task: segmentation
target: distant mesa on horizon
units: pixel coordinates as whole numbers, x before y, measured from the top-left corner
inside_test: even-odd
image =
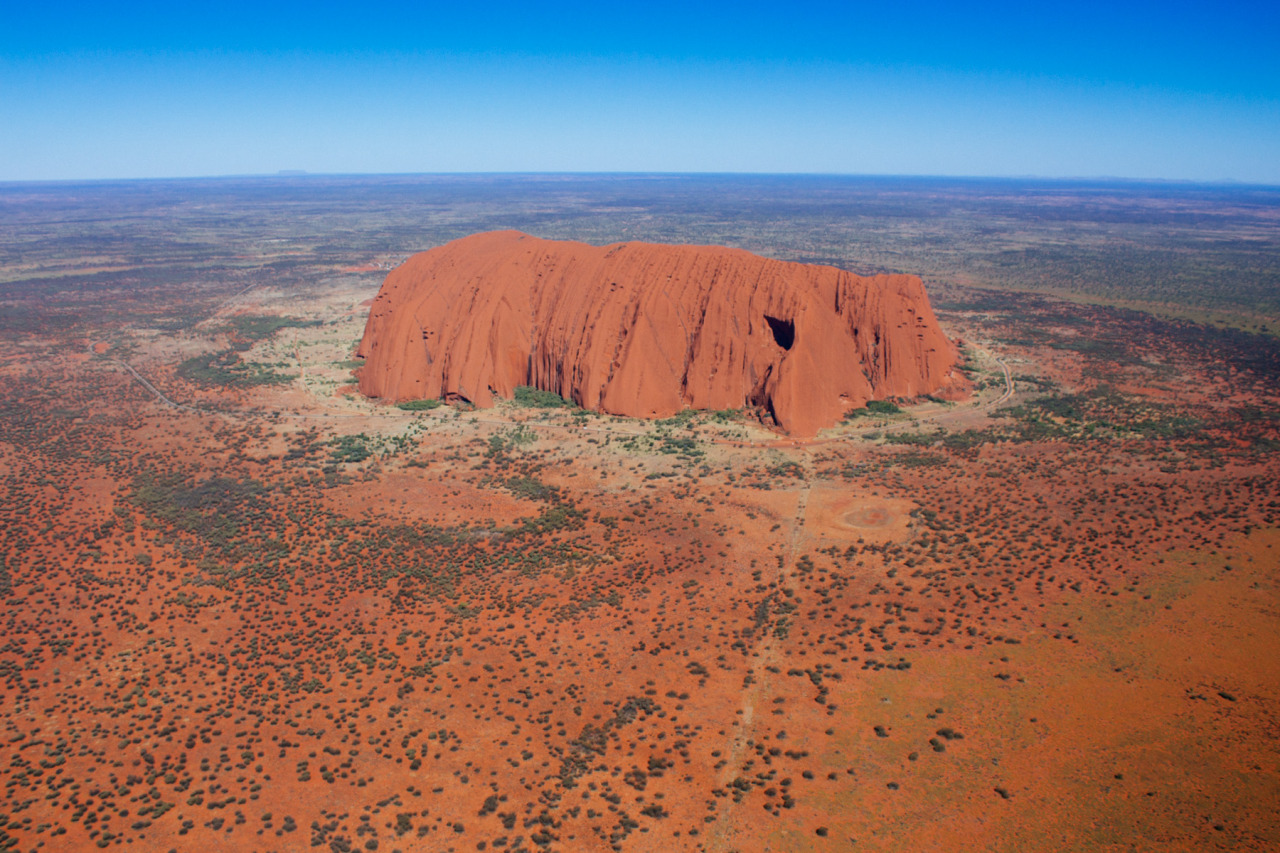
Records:
[[[717,410],[759,407],[785,432],[808,438],[871,400],[967,392],[970,384],[956,368],[958,350],[939,328],[919,277],[905,275],[858,276],[838,268],[772,260],[735,248],[629,242],[600,247],[577,242],[544,240],[515,231],[479,233],[413,256],[389,274],[372,305],[358,354],[367,360],[358,378],[361,393],[394,402],[431,398],[463,400],[484,408],[524,384],[555,393],[587,409],[630,417],[663,418],[687,408]]]

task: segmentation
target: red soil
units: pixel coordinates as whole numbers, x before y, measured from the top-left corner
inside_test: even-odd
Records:
[[[0,410],[0,726],[0,848],[28,850],[409,851],[1124,850],[1280,849],[1280,778],[1277,555],[1280,551],[1280,424],[1274,380],[1219,364],[1219,337],[1199,352],[1191,329],[1144,336],[1134,316],[1099,312],[1091,339],[1126,343],[1111,361],[1026,333],[1053,327],[1052,314],[1006,328],[972,314],[944,318],[973,340],[1012,339],[996,351],[1014,370],[1019,391],[1004,415],[955,407],[944,434],[899,416],[916,440],[793,441],[767,448],[751,420],[709,416],[652,426],[555,409],[397,411],[279,385],[202,388],[163,365],[183,358],[170,339],[129,355],[173,399],[222,411],[167,406],[112,359],[86,359],[87,343],[1,341]],[[336,355],[302,339],[309,377]],[[993,400],[998,373],[980,358],[974,371]],[[363,437],[371,455],[355,460],[343,450]],[[324,325],[297,334],[350,341]]]
[[[938,327],[919,278],[903,275],[859,276],[831,267],[782,262],[727,248],[626,243],[603,247],[538,239],[512,230],[474,235],[413,257],[389,275],[373,306],[358,353],[369,360],[359,379],[364,394],[394,401],[436,397],[461,398],[485,408],[523,384],[558,393],[589,409],[637,417],[667,417],[685,408],[734,409],[749,405],[764,407],[786,432],[808,437],[874,398],[909,397],[968,387],[955,369],[957,350]]]

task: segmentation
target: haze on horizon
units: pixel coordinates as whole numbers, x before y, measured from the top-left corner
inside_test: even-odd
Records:
[[[752,172],[1140,178],[1280,184],[1280,13],[1274,5],[1247,2],[1083,3],[1049,9],[1005,1],[965,10],[943,3],[861,4],[806,2],[785,9],[765,3],[646,4],[613,8],[581,2],[389,5],[372,13],[350,3],[262,4],[65,3],[49,6],[20,0],[0,35],[0,181],[271,174],[283,169],[327,173],[486,172]]]

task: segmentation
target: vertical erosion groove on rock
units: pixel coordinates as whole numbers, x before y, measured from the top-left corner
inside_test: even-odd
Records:
[[[730,409],[753,405],[768,411],[783,431],[809,437],[871,399],[964,393],[968,385],[956,368],[957,349],[937,325],[919,277],[903,275],[861,277],[833,267],[776,261],[733,248],[626,243],[600,247],[574,242],[544,240],[513,231],[477,234],[413,256],[389,275],[374,302],[358,352],[367,360],[359,379],[362,393],[395,402],[423,398],[461,399],[485,408],[523,384],[560,394],[585,408],[634,417],[667,417],[685,408]]]

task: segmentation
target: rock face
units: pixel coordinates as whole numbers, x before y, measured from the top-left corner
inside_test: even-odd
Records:
[[[560,394],[587,409],[644,418],[667,417],[685,408],[733,409],[751,405],[763,407],[789,433],[808,437],[873,399],[916,396],[968,386],[954,368],[958,352],[938,327],[919,278],[905,275],[858,276],[832,267],[780,262],[730,248],[625,243],[602,247],[541,239],[513,231],[476,234],[414,256],[389,274],[372,305],[358,354],[367,359],[358,382],[364,395],[395,401],[425,398],[464,399],[483,408],[525,384]]]

